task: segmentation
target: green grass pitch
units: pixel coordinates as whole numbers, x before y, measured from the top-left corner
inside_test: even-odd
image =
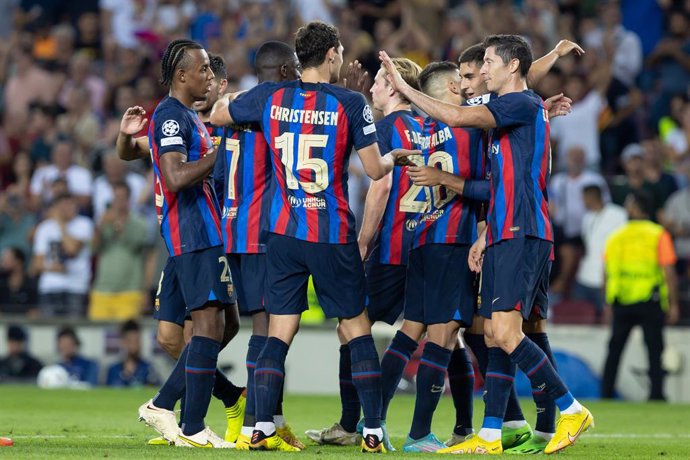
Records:
[[[288,455],[310,458],[344,460],[362,457],[354,447],[323,447],[310,444],[305,452],[293,454],[216,450],[192,452],[188,449],[169,447],[148,447],[144,442],[155,433],[137,420],[137,407],[155,393],[150,389],[122,390],[101,389],[88,391],[68,390],[41,390],[34,387],[0,386],[0,436],[11,436],[16,444],[12,447],[0,447],[0,457],[21,459],[34,458],[188,458],[192,455],[202,458],[271,458]],[[583,435],[576,445],[566,450],[561,456],[588,459],[647,459],[651,458],[690,459],[690,405],[617,403],[589,403],[589,407],[595,416],[596,428]],[[303,433],[305,429],[325,427],[337,419],[340,407],[338,398],[329,396],[287,396],[285,404],[286,417],[296,433],[307,443]],[[388,424],[395,446],[400,448],[409,427],[414,401],[413,397],[400,395],[392,402]],[[434,420],[434,432],[444,441],[447,437],[454,421],[451,398],[443,397]],[[224,413],[219,401],[212,401],[207,421],[221,436],[224,431]],[[534,419],[533,402],[525,400],[522,404],[529,421]],[[475,401],[475,424],[479,423],[483,405],[478,397]],[[412,457],[431,456],[435,454],[416,454]],[[410,456],[397,450],[395,456]]]

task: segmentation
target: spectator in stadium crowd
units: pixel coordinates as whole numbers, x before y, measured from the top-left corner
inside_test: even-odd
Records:
[[[56,197],[45,220],[38,225],[34,238],[34,256],[32,266],[33,272],[39,276],[38,287],[41,315],[45,317],[66,316],[77,318],[84,316],[91,273],[90,266],[91,252],[90,243],[93,237],[93,224],[89,218],[77,215],[77,207],[75,199],[68,193]]]
[[[93,200],[94,220],[98,222],[111,204],[114,197],[114,189],[115,185],[123,182],[128,186],[130,193],[130,197],[129,210],[136,211],[138,202],[146,185],[146,180],[142,175],[129,171],[127,163],[119,159],[115,151],[109,150],[102,158],[103,174],[95,179],[93,190]]]
[[[90,210],[93,183],[92,174],[87,168],[77,165],[73,160],[75,145],[71,140],[62,138],[58,140],[53,146],[51,155],[52,163],[37,169],[32,176],[30,190],[33,209],[38,209],[50,202],[54,198],[51,192],[51,184],[58,178],[63,178],[67,183],[69,193],[74,195],[81,210]]]
[[[123,360],[113,364],[108,368],[106,381],[106,385],[117,387],[133,387],[147,385],[159,385],[159,379],[152,365],[148,362],[141,358],[141,333],[139,324],[136,321],[128,320],[120,327],[120,344]]]
[[[83,87],[88,89],[89,99],[91,110],[94,114],[101,116],[104,114],[105,100],[107,89],[105,81],[94,73],[92,68],[93,64],[92,59],[88,53],[84,51],[79,51],[71,57],[68,78],[63,85],[58,96],[58,101],[61,106],[66,107],[70,105],[70,94],[71,90],[77,87]]]
[[[93,161],[92,155],[94,147],[98,139],[100,130],[100,124],[98,119],[92,111],[90,99],[91,97],[88,87],[84,86],[73,86],[67,93],[66,112],[57,118],[57,124],[60,132],[72,139],[76,147],[74,153],[75,163],[88,167]]]
[[[583,249],[583,243],[581,237],[582,223],[586,210],[582,191],[586,185],[597,185],[602,191],[604,202],[611,201],[605,179],[600,174],[585,170],[587,160],[585,151],[581,146],[573,145],[566,153],[566,171],[554,175],[549,186],[550,209],[557,241],[557,257],[558,267],[557,274],[551,283],[551,292],[555,295],[553,300],[557,300],[558,296],[567,294]]]
[[[652,185],[655,191],[654,199],[657,212],[661,210],[668,199],[674,192],[678,190],[678,184],[674,176],[665,170],[665,160],[663,156],[664,148],[658,138],[644,140],[641,144],[643,151],[643,166],[645,181]],[[656,213],[654,218],[659,219]]]
[[[79,354],[81,343],[73,327],[65,326],[58,331],[57,338],[57,348],[60,359],[59,364],[67,370],[71,379],[77,381],[87,383],[93,386],[98,384],[99,367],[97,362],[83,357]]]
[[[8,353],[6,357],[0,359],[0,382],[25,383],[34,383],[39,372],[43,366],[41,362],[29,354],[27,347],[28,338],[27,334],[23,328],[17,325],[10,325],[7,329],[7,347]]]
[[[677,125],[667,130],[669,131],[665,139],[665,142],[670,150],[670,155],[672,159],[684,156],[690,155],[690,103],[687,96],[680,96],[673,99],[677,108]]]
[[[7,188],[5,192],[0,194],[0,251],[8,247],[15,247],[21,250],[26,255],[31,254],[31,236],[36,224],[36,215],[27,209],[27,202],[26,195],[22,193],[20,188],[16,183]]]
[[[51,154],[53,147],[58,140],[60,136],[57,124],[58,108],[56,105],[51,105],[39,103],[32,103],[30,107],[29,120],[29,125],[26,142],[27,144],[26,148],[30,154],[30,160],[38,167],[47,166],[51,160]]]
[[[621,207],[609,202],[604,199],[604,189],[596,184],[590,184],[583,187],[582,194],[586,212],[581,222],[581,235],[584,248],[584,254],[579,264],[572,293],[572,299],[590,302],[595,308],[597,321],[601,321],[604,308],[604,267],[603,258],[605,242],[611,234],[627,222],[627,212]]]
[[[630,221],[611,235],[606,242],[604,253],[606,280],[606,302],[612,316],[612,330],[602,380],[602,398],[613,398],[620,359],[631,330],[638,325],[642,327],[649,358],[650,400],[665,400],[663,389],[664,372],[662,368],[661,358],[664,346],[663,331],[665,320],[672,324],[678,321],[679,309],[675,268],[676,258],[671,235],[659,225],[651,221],[653,209],[653,198],[644,190],[634,190],[628,196],[625,205]]]
[[[677,191],[668,199],[661,214],[660,221],[671,234],[674,238],[675,247],[678,260],[678,271],[681,276],[682,281],[679,286],[687,288],[690,282],[690,187],[686,187]],[[690,156],[686,156],[679,161],[678,169],[686,178],[690,183]]]
[[[676,8],[671,10],[667,15],[668,28],[666,36],[656,44],[655,48],[647,58],[647,66],[652,73],[658,86],[658,96],[653,102],[651,109],[651,119],[655,124],[663,115],[669,111],[669,105],[672,97],[677,94],[687,93],[690,79],[690,14],[687,9]]]
[[[25,253],[20,249],[16,247],[8,247],[3,250],[0,257],[0,315],[5,314],[25,315],[35,317],[38,313],[38,300],[36,280],[27,274],[27,258]]]
[[[93,320],[124,320],[139,317],[143,307],[149,304],[144,278],[144,265],[151,239],[147,223],[144,219],[130,212],[130,203],[131,191],[126,182],[120,182],[113,185],[113,197],[106,211],[102,214],[94,235],[92,247],[98,258],[95,281],[93,287],[88,317]]]
[[[611,57],[613,76],[628,86],[632,86],[636,77],[641,71],[643,62],[642,45],[639,37],[633,32],[626,29],[621,23],[620,1],[616,0],[605,0],[600,2],[598,15],[599,23],[594,29],[583,31],[583,40],[585,49],[594,49],[603,56]]]

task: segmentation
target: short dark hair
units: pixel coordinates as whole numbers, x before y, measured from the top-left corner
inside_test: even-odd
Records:
[[[118,181],[112,185],[113,191],[118,188],[126,189],[128,196],[131,196],[131,190],[128,184],[124,181]]]
[[[224,60],[222,56],[214,54],[209,54],[210,68],[214,74],[216,80],[227,79],[227,74],[226,65]]]
[[[495,47],[495,52],[502,60],[504,64],[508,64],[513,59],[518,59],[520,63],[519,69],[521,77],[527,77],[533,59],[531,49],[527,42],[519,36],[515,35],[493,35],[488,37],[484,40],[483,45],[487,50],[490,47]]]
[[[583,187],[583,194],[591,194],[595,196],[600,201],[602,201],[603,197],[602,196],[602,190],[600,186],[596,184],[590,184]]]
[[[7,330],[7,340],[9,341],[22,342],[26,342],[28,337],[26,332],[20,325],[10,324]]]
[[[295,44],[295,48],[298,59],[303,68],[316,67],[322,64],[326,57],[327,52],[332,48],[337,48],[340,43],[340,38],[338,29],[334,26],[320,21],[313,21],[299,28],[296,33]]]
[[[458,59],[459,64],[468,63],[473,63],[480,66],[483,65],[484,55],[486,50],[485,46],[481,43],[470,46],[460,55],[459,60]]]
[[[26,264],[26,260],[27,258],[25,252],[20,249],[19,247],[14,246],[10,246],[5,249],[8,251],[18,260],[24,265]]]
[[[121,335],[125,335],[126,333],[133,332],[138,332],[140,331],[140,327],[137,321],[131,319],[126,321],[121,325],[120,332]]]
[[[646,216],[651,218],[653,215],[653,208],[654,202],[653,197],[648,191],[641,189],[637,189],[629,191],[628,198],[633,200],[640,211]]]
[[[255,58],[255,68],[258,73],[263,67],[280,66],[290,61],[294,60],[295,52],[288,44],[280,41],[267,41],[258,48]]]
[[[202,45],[194,41],[186,39],[178,39],[169,43],[161,60],[161,76],[160,83],[165,86],[170,86],[173,80],[174,74],[178,67],[184,67],[186,64],[185,59],[187,50],[196,49],[204,49]]]
[[[73,339],[77,346],[78,346],[82,345],[73,327],[67,326],[63,326],[58,330],[57,337],[58,340],[63,337],[69,337]]]
[[[418,77],[419,85],[423,93],[427,93],[430,85],[438,76],[450,72],[458,71],[458,65],[450,61],[442,61],[438,62],[432,62],[426,65]]]

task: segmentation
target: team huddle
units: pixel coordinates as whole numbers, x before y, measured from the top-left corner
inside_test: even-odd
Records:
[[[559,56],[584,51],[568,40],[534,63],[528,43],[514,35],[491,36],[464,51],[458,63],[436,61],[422,69],[411,60],[380,53],[381,65],[371,89],[372,106],[384,116],[377,122],[363,95],[353,89],[362,86],[357,63],[348,67],[347,87],[339,86],[343,50],[336,27],[315,21],[297,30],[294,50],[283,42],[267,42],[258,49],[255,62],[259,85],[244,93],[226,94],[225,63],[191,40],[171,41],[161,61],[162,83],[171,89],[151,116],[147,138],[133,138],[148,122],[141,107],[132,107],[124,114],[116,147],[121,158],[130,160],[150,155],[153,160],[155,203],[169,258],[161,277],[155,308],[159,341],[177,363],[158,394],[139,408],[139,418],[163,436],[150,442],[181,446],[290,451],[305,449],[281,415],[286,356],[306,308],[309,276],[325,316],[338,319],[341,418],[333,426],[305,432],[317,444],[360,445],[362,452],[393,452],[386,428],[386,415],[406,365],[422,338],[426,338],[417,373],[414,417],[402,451],[464,454],[555,453],[569,446],[594,423],[591,413],[573,397],[558,375],[545,331],[548,281],[553,255],[553,233],[548,212],[547,182],[550,174],[549,117],[568,114],[570,100],[559,94],[545,101],[527,87],[546,74]],[[239,313],[252,316],[252,332],[246,354],[247,387],[234,386],[217,368],[218,353],[239,331]],[[359,235],[348,202],[348,162],[353,148],[371,180]],[[447,372],[457,418],[450,439],[443,444],[431,431],[432,418],[443,390]],[[513,384],[517,366],[529,377],[538,411],[534,430],[522,414]],[[472,425],[474,374],[469,347],[485,382],[485,413],[481,428],[476,433]],[[380,320],[393,325],[402,315],[403,323],[380,360],[371,335],[371,324]],[[206,426],[204,420],[212,394],[225,405],[229,425],[223,438]],[[173,410],[178,400],[182,408],[179,422]]]

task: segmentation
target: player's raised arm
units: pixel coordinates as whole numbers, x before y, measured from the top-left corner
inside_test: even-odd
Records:
[[[402,78],[388,55],[385,51],[380,51],[379,57],[388,74],[389,80],[394,89],[401,92],[404,96],[420,109],[431,117],[444,123],[452,127],[465,127],[492,128],[496,126],[495,120],[491,112],[485,106],[473,106],[463,107],[441,101],[432,97],[426,95],[408,85]]]
[[[125,161],[148,158],[149,154],[148,141],[146,137],[133,138],[133,135],[141,131],[149,120],[145,118],[146,112],[142,107],[136,106],[127,109],[123,115],[116,143],[116,150],[119,158]]]
[[[532,87],[538,83],[551,69],[558,59],[572,53],[578,56],[584,55],[585,51],[577,43],[567,40],[561,40],[551,51],[542,57],[534,61],[530,67],[527,78],[528,85]]]
[[[240,92],[224,94],[217,100],[212,109],[209,120],[212,125],[219,126],[226,126],[234,123],[234,121],[230,111],[229,104],[239,96],[247,92],[245,90]]]

